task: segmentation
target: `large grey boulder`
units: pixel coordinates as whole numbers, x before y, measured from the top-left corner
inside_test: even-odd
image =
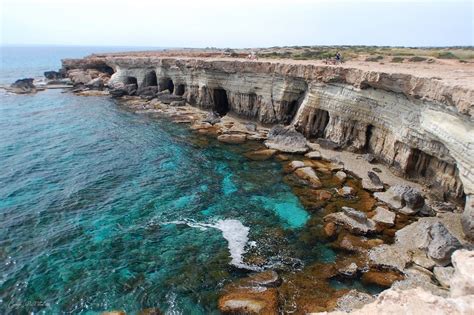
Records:
[[[401,185],[396,185],[389,188],[386,192],[382,192],[374,193],[374,196],[379,200],[386,203],[393,209],[398,210],[403,213],[408,214],[414,214],[418,212],[424,205],[424,199],[418,189],[409,186]]]
[[[305,138],[302,134],[295,130],[293,126],[289,126],[285,127],[281,125],[277,125],[272,128],[268,134],[268,138],[265,144],[268,148],[278,150],[282,152],[293,153],[304,153],[308,151],[308,149]]]
[[[330,214],[324,217],[324,222],[332,222],[337,225],[341,225],[351,233],[364,235],[370,233],[376,232],[376,223],[372,220],[367,218],[366,214],[360,211],[347,207],[342,208],[343,211]]]
[[[32,93],[36,92],[36,87],[33,83],[34,79],[32,78],[23,78],[25,79],[20,79],[15,81],[14,83],[10,85],[10,87],[9,91],[20,94]]]
[[[430,227],[429,232],[429,236],[431,239],[428,246],[428,254],[434,261],[443,266],[448,265],[451,261],[451,254],[462,246],[458,239],[452,235],[444,225],[440,222],[436,222]]]

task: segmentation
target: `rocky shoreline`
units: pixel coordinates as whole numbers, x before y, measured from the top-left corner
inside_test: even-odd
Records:
[[[322,70],[316,68],[272,66],[265,64],[234,63],[123,57],[105,57],[64,61],[62,71],[49,74],[49,81],[73,82],[73,91],[79,95],[111,95],[122,105],[139,114],[165,116],[178,123],[187,124],[198,134],[216,138],[220,142],[237,145],[250,141],[262,142],[262,148],[245,154],[250,160],[278,159],[286,173],[285,179],[304,205],[314,216],[308,237],[324,238],[335,250],[345,253],[343,258],[331,263],[306,266],[298,272],[271,270],[253,274],[225,287],[219,300],[219,309],[225,313],[274,314],[335,311],[346,312],[406,312],[414,309],[414,297],[426,308],[441,304],[445,313],[466,314],[474,310],[472,299],[474,294],[473,279],[466,269],[474,263],[472,236],[472,165],[468,142],[471,127],[472,91],[452,91],[448,110],[439,95],[433,92],[436,86],[427,81],[410,82],[413,78],[382,76],[375,77],[332,67]],[[385,97],[404,110],[414,103],[417,109],[409,109],[412,121],[404,126],[410,130],[397,134],[386,124],[365,123],[347,118],[357,109],[372,117],[360,104],[365,103],[375,111]],[[439,112],[445,113],[444,120],[454,119],[470,130],[453,144],[441,139],[441,133],[421,140],[427,133],[415,135],[413,130],[430,119],[438,117]],[[360,279],[364,283],[389,288],[376,298],[368,294],[354,290],[334,290],[329,283],[335,279]],[[267,83],[259,88],[269,91],[247,93],[239,92],[235,84],[261,84],[259,80]],[[194,87],[187,71],[194,71],[196,76],[204,76],[207,84]],[[333,115],[336,101],[346,104],[346,114]],[[246,258],[254,265],[266,265],[262,257],[250,254]],[[438,189],[450,192],[438,199],[432,192]],[[388,150],[397,146],[395,157],[388,159]],[[233,79],[246,73],[248,82]],[[388,89],[404,95],[381,94]],[[418,144],[416,148],[407,145],[407,138]],[[419,183],[395,176],[393,172],[406,178],[417,179]],[[275,78],[275,72],[292,78]],[[269,84],[265,72],[273,73]],[[464,193],[466,197],[464,215],[462,207]],[[271,93],[269,106],[265,95]],[[308,78],[318,81],[308,84]],[[225,75],[232,76],[222,83]],[[405,306],[396,305],[407,300]],[[423,185],[430,181],[431,187]]]

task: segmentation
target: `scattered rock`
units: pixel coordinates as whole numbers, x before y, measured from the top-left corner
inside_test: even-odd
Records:
[[[330,140],[321,138],[316,140],[317,144],[318,144],[323,148],[333,150],[338,150],[342,147],[340,145]]]
[[[392,212],[385,208],[381,207],[377,207],[375,210],[375,214],[372,218],[375,222],[383,224],[389,226],[393,226],[395,223],[396,214]]]
[[[306,166],[304,162],[300,161],[293,161],[289,163],[287,167],[288,172],[292,172],[299,168],[305,167]]]
[[[379,192],[384,190],[384,186],[382,185],[374,185],[372,181],[368,179],[364,178],[362,180],[362,188],[369,191],[374,192]]]
[[[336,235],[337,229],[335,223],[331,222],[327,222],[324,226],[324,232],[326,236],[330,238]]]
[[[245,142],[246,140],[246,135],[244,134],[222,134],[221,136],[220,134],[217,138],[218,141],[230,144],[240,144]]]
[[[12,84],[10,86],[9,91],[15,93],[20,94],[33,93],[37,91],[36,87],[33,83],[34,79],[30,78],[24,78],[26,79],[21,79],[17,80]]]
[[[356,234],[365,234],[375,232],[376,228],[375,222],[367,217],[364,213],[348,207],[342,207],[345,208],[342,212],[338,212],[327,215],[323,218],[325,222],[332,222],[337,225],[341,225],[351,233]]]
[[[331,199],[332,198],[332,194],[329,191],[325,190],[314,190],[315,195],[317,195],[317,199],[321,201],[326,201]]]
[[[450,283],[451,291],[451,297],[458,297],[463,296],[474,295],[474,251],[463,250],[455,251],[452,257],[452,261],[455,271]]]
[[[306,153],[305,156],[306,157],[310,159],[319,160],[323,157],[322,156],[320,152],[318,151],[313,151]]]
[[[266,160],[270,158],[277,152],[276,150],[268,149],[263,149],[265,150],[260,150],[246,153],[245,156],[251,160],[260,161]]]
[[[373,170],[373,171],[377,173],[382,173],[382,170],[378,168],[375,167],[371,169]]]
[[[322,184],[320,180],[313,169],[310,167],[304,167],[300,168],[297,168],[294,173],[295,175],[304,180],[309,182],[312,187],[314,188],[318,188],[322,186]]]
[[[253,274],[251,274],[247,279],[246,278],[244,283],[248,283],[248,285],[264,287],[268,288],[281,286],[282,280],[279,276],[278,273],[272,270],[268,270],[266,271],[261,272]]]
[[[382,192],[374,193],[374,196],[379,200],[388,204],[392,209],[398,210],[404,208],[402,212],[406,214],[413,214],[417,213],[424,204],[424,199],[421,194],[417,189],[407,186],[401,185],[397,185],[390,187],[386,192]]]
[[[383,183],[377,174],[373,173],[375,172],[368,171],[367,174],[371,182],[376,186],[382,186],[383,188]]]
[[[345,186],[337,190],[339,195],[345,197],[355,196],[356,194],[356,193],[355,189],[349,186]]]
[[[439,264],[445,266],[450,263],[452,253],[456,250],[462,246],[458,239],[453,236],[442,223],[438,222],[432,225],[429,231],[429,235],[431,239],[428,246],[428,255]]]
[[[450,283],[451,279],[454,274],[454,268],[452,267],[434,267],[433,272],[434,275],[436,279],[443,287],[448,288],[450,287]]]
[[[371,265],[384,268],[384,267],[398,270],[403,271],[406,265],[410,262],[411,258],[407,251],[400,247],[391,245],[384,244],[374,248],[369,251],[369,258]]]
[[[335,175],[341,182],[344,182],[346,180],[347,176],[347,174],[346,173],[342,171],[338,171]]]
[[[374,155],[372,154],[364,154],[363,157],[363,159],[370,163],[375,163],[376,161],[376,159]]]
[[[340,274],[343,276],[351,278],[356,276],[357,275],[358,267],[354,262],[350,264],[349,265],[342,268],[338,269],[339,274]]]
[[[99,90],[103,90],[104,86],[104,83],[102,79],[100,78],[95,78],[86,83],[85,86],[90,89]]]
[[[237,292],[233,292],[223,295],[218,302],[218,307],[221,312],[225,314],[278,314],[278,297],[276,289],[266,289],[262,291],[249,289],[241,289]]]
[[[160,102],[170,105],[172,102],[177,101],[183,101],[183,100],[182,96],[175,95],[171,94],[162,94],[158,93],[157,92],[156,97]]]
[[[277,125],[272,128],[268,134],[268,138],[265,142],[266,146],[271,149],[275,149],[283,152],[292,153],[305,153],[308,149],[306,143],[306,138],[300,133],[293,128],[295,127],[289,126],[285,127],[281,125]]]

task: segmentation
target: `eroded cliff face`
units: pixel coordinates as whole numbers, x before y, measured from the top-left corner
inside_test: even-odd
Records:
[[[62,62],[66,69],[83,68],[90,64],[96,69],[107,66],[115,71],[108,84],[112,87],[136,81],[139,88],[156,85],[159,90],[169,89],[172,93],[183,96],[190,104],[224,113],[229,111],[247,118],[270,124],[280,123],[291,124],[309,138],[325,138],[334,142],[344,149],[360,152],[370,152],[390,166],[401,175],[429,184],[434,191],[442,192],[445,198],[463,200],[465,195],[474,195],[474,124],[472,118],[474,111],[474,91],[468,87],[447,84],[437,78],[418,77],[414,75],[369,71],[348,67],[268,62],[216,60],[206,59],[123,56],[102,56]]]

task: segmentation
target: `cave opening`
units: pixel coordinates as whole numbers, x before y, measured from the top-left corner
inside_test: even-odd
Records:
[[[174,84],[172,80],[173,79],[167,78],[162,78],[164,79],[160,79],[159,86],[159,91],[169,90],[169,91],[171,95],[174,91]]]
[[[372,137],[374,126],[370,124],[367,127],[365,137],[365,143],[364,147],[365,151],[369,151],[370,149],[370,141]]]
[[[136,77],[128,76],[127,76],[124,81],[124,84],[127,85],[133,84],[137,86],[138,86],[138,82]]]
[[[213,92],[213,111],[217,112],[220,116],[224,116],[225,115],[229,112],[230,108],[226,91],[223,89],[218,88],[220,89],[214,89]]]
[[[283,122],[286,125],[290,124],[296,114],[299,107],[300,100],[295,100],[294,101],[288,102],[285,111],[284,109]]]
[[[317,109],[314,115],[314,118],[311,130],[311,136],[315,137],[316,138],[324,138],[324,136],[325,130],[329,122],[329,115],[328,111],[320,109]]]
[[[175,94],[178,96],[180,96],[184,95],[185,91],[185,85],[183,84],[178,84],[176,87]]]
[[[157,76],[155,71],[149,71],[145,76],[143,82],[143,87],[156,86],[158,85]]]
[[[103,66],[97,67],[97,70],[108,74],[109,75],[111,75],[115,73],[114,69],[111,67],[107,65],[101,65]]]
[[[410,177],[426,177],[426,172],[432,156],[418,149],[413,148],[411,151],[411,155],[408,160],[406,172]]]

